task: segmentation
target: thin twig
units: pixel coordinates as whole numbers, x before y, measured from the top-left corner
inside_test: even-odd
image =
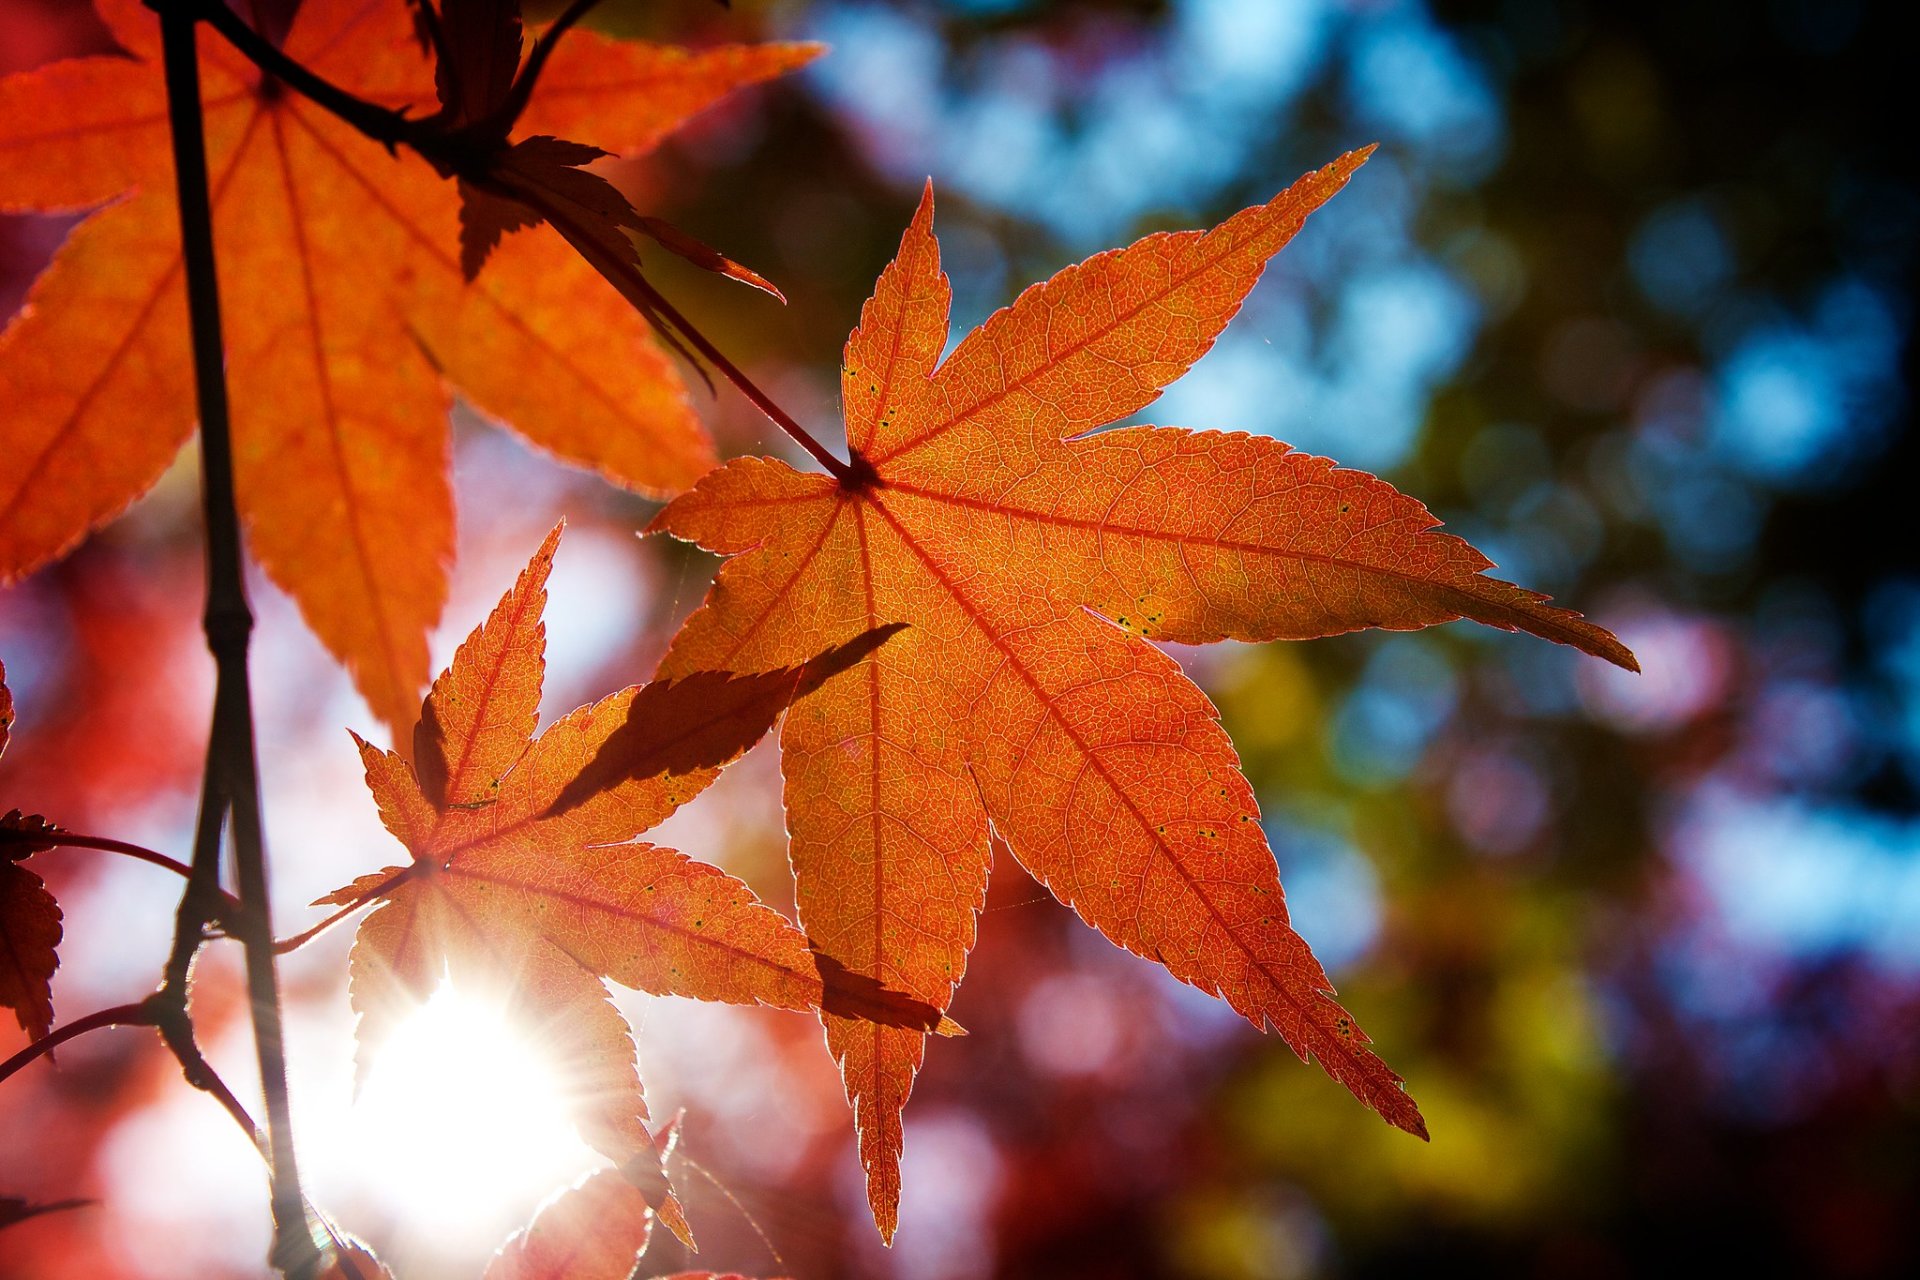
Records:
[[[850,464],[835,457],[682,315],[642,275],[637,266],[605,251],[580,225],[530,189],[500,184],[494,175],[474,166],[483,152],[473,150],[471,142],[358,97],[319,76],[258,35],[219,0],[187,0],[223,36],[251,61],[388,149],[407,144],[438,170],[536,208],[643,316],[659,320],[663,338],[676,343],[683,339],[736,387],[766,417],[799,444],[845,487],[861,487],[877,479],[870,464],[856,454]],[[557,36],[558,20],[542,38],[542,44]],[[590,8],[577,0],[573,8]],[[538,74],[530,59],[528,70]]]
[[[410,878],[416,864],[412,864],[339,908],[320,922],[297,934],[274,943],[274,953],[283,955],[297,950],[336,924],[388,893],[396,886]]]
[[[131,843],[103,837],[97,837],[61,830],[55,830],[36,837],[36,842],[52,848],[59,847],[96,850],[116,853],[170,870],[183,877],[191,878],[193,873],[189,866],[167,855]],[[222,893],[230,910],[238,910],[238,900]]]
[[[212,1092],[217,1076],[195,1069],[184,1001],[193,956],[221,908],[218,893],[219,837],[224,817],[231,820],[241,910],[220,922],[244,941],[256,1054],[266,1107],[275,1239],[273,1262],[292,1280],[307,1280],[316,1273],[320,1257],[308,1225],[293,1143],[259,813],[258,784],[247,665],[252,616],[246,600],[234,486],[231,437],[196,44],[196,17],[211,8],[231,16],[225,5],[161,3],[163,51],[199,414],[209,585],[204,629],[217,666],[214,711],[194,861],[176,922],[174,945],[161,991],[154,998],[178,1013],[161,1027],[191,1083]]]
[[[854,488],[874,478],[857,457],[851,466],[834,456],[728,358],[648,282],[636,264],[610,252],[564,210],[532,188],[515,186],[506,189],[513,198],[534,208],[643,315],[656,316],[705,358],[764,414],[810,454],[843,485]]]
[[[69,1022],[24,1047],[0,1065],[0,1082],[5,1080],[39,1057],[49,1053],[68,1041],[88,1032],[113,1026],[154,1025],[154,1014],[145,1002],[108,1008]]]

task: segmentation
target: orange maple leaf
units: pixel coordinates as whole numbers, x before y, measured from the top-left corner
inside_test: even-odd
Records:
[[[346,905],[382,900],[359,928],[349,958],[351,1001],[359,1016],[360,1067],[397,1019],[429,997],[444,977],[496,994],[563,1067],[571,1106],[585,1141],[625,1167],[646,1156],[659,1171],[627,1025],[609,999],[602,977],[654,993],[803,1010],[827,1008],[924,1029],[958,1030],[928,1006],[866,982],[823,977],[804,935],[735,878],[673,850],[632,841],[706,786],[722,767],[757,741],[791,701],[886,642],[898,627],[879,628],[795,666],[745,677],[710,672],[628,689],[573,712],[533,738],[544,667],[544,586],[561,532],[557,527],[486,621],[470,635],[427,696],[414,738],[414,762],[356,739],[384,823],[414,856],[411,865],[364,876],[320,901]]]
[[[47,846],[33,838],[52,829],[37,815],[24,815],[15,809],[0,817],[0,831],[11,837],[0,841],[0,1008],[12,1009],[21,1028],[33,1039],[41,1039],[51,1030],[53,1015],[51,979],[58,966],[57,948],[63,933],[62,914],[57,902],[38,875],[26,869],[19,861]],[[0,662],[0,755],[4,755],[14,720],[14,703],[6,681],[5,664]]]
[[[990,318],[942,363],[950,296],[933,235],[931,185],[846,346],[842,392],[853,465],[844,483],[766,459],[734,460],[668,506],[652,526],[732,557],[672,645],[661,672],[783,667],[829,639],[893,620],[911,624],[897,640],[794,704],[783,729],[783,769],[801,922],[824,958],[944,1009],[965,968],[997,832],[1029,871],[1105,935],[1278,1032],[1396,1126],[1425,1135],[1420,1111],[1347,1012],[1290,920],[1251,788],[1210,701],[1150,639],[1192,643],[1320,636],[1368,627],[1410,629],[1463,617],[1560,640],[1630,667],[1633,658],[1608,632],[1484,572],[1491,563],[1384,482],[1256,436],[1149,427],[1093,431],[1146,405],[1208,349],[1275,253],[1366,158],[1353,153],[1210,231],[1155,235],[1066,269]],[[824,1016],[856,1113],[872,1208],[883,1236],[896,1225],[902,1108],[924,1054],[924,1036],[910,1028],[852,1022]]]
[[[680,491],[715,460],[671,361],[640,317],[547,229],[512,238],[471,286],[460,270],[460,193],[415,155],[397,157],[269,79],[211,34],[202,36],[203,90],[234,415],[236,485],[254,550],[384,721],[403,728],[428,674],[426,634],[443,606],[454,535],[446,416],[452,388],[547,452],[650,495]],[[97,210],[75,229],[0,340],[0,457],[0,583],[34,570],[114,516],[153,484],[189,435],[195,416],[156,16],[136,0],[96,0],[107,25],[132,56],[72,59],[0,83],[0,210]],[[814,46],[725,47],[697,53],[574,32],[559,45],[520,124],[526,133],[584,136],[618,153],[640,152],[729,91],[794,68],[817,54]],[[433,104],[434,74],[417,45],[403,0],[307,0],[287,41],[287,52],[346,89],[390,109]]]

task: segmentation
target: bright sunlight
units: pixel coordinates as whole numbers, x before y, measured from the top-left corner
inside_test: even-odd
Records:
[[[495,1004],[448,982],[397,1030],[377,1055],[343,1133],[367,1192],[389,1205],[402,1231],[427,1250],[457,1250],[500,1242],[500,1221],[518,1222],[549,1191],[603,1161],[580,1140],[563,1107],[564,1088],[557,1070]]]

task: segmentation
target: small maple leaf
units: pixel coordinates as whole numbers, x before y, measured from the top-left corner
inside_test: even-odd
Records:
[[[639,231],[696,266],[759,288],[784,302],[784,296],[764,278],[661,219],[640,216],[620,190],[584,167],[611,154],[596,147],[543,135],[510,144],[509,137],[558,39],[584,9],[576,3],[550,28],[521,68],[522,30],[518,0],[483,0],[447,6],[444,24],[424,0],[417,12],[439,54],[435,81],[441,107],[417,142],[443,175],[459,179],[462,271],[472,281],[504,235],[549,220],[584,253],[590,243],[610,271],[640,270],[639,254],[627,231]],[[664,319],[647,293],[631,291],[611,276],[631,303],[652,323]],[[679,343],[671,326],[661,326],[669,345]]]
[[[844,483],[767,459],[733,460],[664,509],[652,526],[731,557],[672,645],[661,672],[779,667],[835,637],[893,620],[912,624],[898,640],[796,702],[783,728],[783,768],[800,918],[823,957],[944,1009],[966,968],[996,832],[1030,873],[1105,935],[1279,1033],[1394,1125],[1425,1136],[1420,1111],[1333,993],[1324,970],[1292,927],[1251,788],[1210,701],[1149,638],[1192,643],[1320,636],[1368,627],[1408,629],[1464,617],[1565,642],[1631,667],[1633,658],[1608,632],[1482,572],[1490,563],[1388,484],[1261,437],[1148,426],[1094,431],[1145,406],[1211,346],[1271,257],[1366,158],[1355,152],[1208,232],[1157,234],[1063,270],[970,333],[943,364],[950,294],[933,235],[931,185],[846,346],[842,388],[852,466]],[[827,1012],[826,1032],[856,1110],[875,1221],[888,1238],[896,1225],[902,1108],[925,1052],[914,1029],[845,1022]]]
[[[358,1014],[361,1068],[397,1019],[432,995],[442,979],[495,994],[565,1068],[568,1099],[584,1139],[643,1182],[658,1174],[664,1155],[649,1133],[629,1028],[609,999],[602,977],[651,992],[804,1010],[826,1007],[926,1030],[958,1031],[929,1006],[859,979],[824,978],[803,934],[732,876],[670,849],[631,842],[705,787],[721,768],[757,741],[792,700],[863,658],[900,629],[884,626],[790,668],[743,677],[708,673],[621,691],[567,716],[533,737],[543,675],[545,584],[560,535],[558,526],[485,622],[468,637],[428,694],[413,738],[414,762],[356,739],[384,823],[414,856],[411,864],[362,877],[320,901],[345,905],[382,901],[359,928],[349,958],[351,1002]],[[668,1225],[684,1228],[670,1197],[659,1204]]]
[[[637,251],[625,231],[641,229],[641,220],[624,195],[603,178],[580,167],[610,155],[599,148],[540,135],[511,145],[490,158],[487,177],[508,195],[495,194],[461,179],[462,267],[469,279],[473,279],[504,233],[539,224],[545,216],[528,201],[567,217],[570,223],[621,262],[638,263]]]
[[[670,358],[645,320],[554,234],[535,231],[500,245],[477,283],[464,280],[460,192],[415,155],[396,156],[258,71],[209,31],[201,34],[203,95],[234,417],[236,486],[252,549],[385,722],[403,731],[430,672],[425,636],[441,611],[454,544],[447,415],[453,390],[542,449],[646,494],[677,493],[714,464],[714,453]],[[73,59],[0,81],[0,211],[87,211],[0,338],[0,584],[56,558],[151,487],[191,432],[195,410],[156,14],[138,0],[95,0],[126,56]],[[555,47],[517,124],[528,138],[588,137],[618,155],[640,153],[726,93],[797,67],[818,54],[816,45],[735,46],[692,52],[574,32]],[[285,45],[289,54],[347,90],[389,109],[426,108],[438,99],[407,5],[401,0],[306,0]],[[492,109],[509,52],[494,23],[472,22],[476,51],[459,55],[461,112]],[[513,163],[559,179],[519,144]]]
[[[440,118],[455,127],[487,123],[508,102],[521,62],[524,35],[520,0],[451,0],[439,14],[423,0],[418,13],[423,24],[438,18],[439,54],[435,69],[435,90],[441,106]]]
[[[20,864],[20,860],[52,846],[44,837],[58,830],[39,815],[26,815],[16,808],[0,817],[0,1007],[12,1009],[21,1028],[36,1041],[49,1033],[53,1020],[51,979],[58,966],[57,948],[63,933],[61,909],[41,878]],[[14,702],[6,681],[5,664],[0,662],[0,756],[5,754],[14,720]]]
[[[532,1222],[500,1247],[484,1272],[484,1280],[627,1280],[649,1243],[653,1216],[644,1197],[614,1171],[602,1170],[549,1198],[536,1212]]]

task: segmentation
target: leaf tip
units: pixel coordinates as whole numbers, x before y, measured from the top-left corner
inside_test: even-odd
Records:
[[[784,70],[796,70],[818,60],[832,51],[831,44],[821,41],[799,41],[797,42],[785,42],[782,47],[786,53]]]
[[[1397,1103],[1391,1110],[1381,1112],[1389,1123],[1424,1142],[1432,1142],[1428,1126],[1416,1102],[1402,1087],[1400,1093],[1404,1103]]]

